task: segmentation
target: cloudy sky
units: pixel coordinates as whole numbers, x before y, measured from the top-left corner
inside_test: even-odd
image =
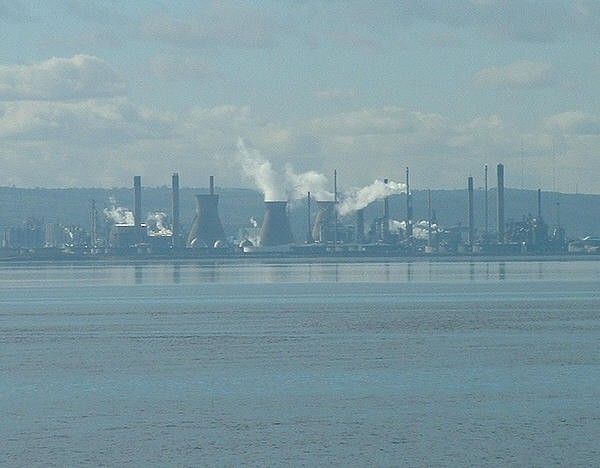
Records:
[[[254,182],[241,170],[240,141],[281,173],[291,166],[296,173],[313,170],[328,177],[337,167],[341,186],[361,186],[383,177],[401,181],[406,166],[411,168],[413,188],[463,188],[470,174],[481,187],[484,164],[505,163],[507,186],[600,194],[600,2],[594,0],[468,0],[292,1],[167,1],[0,0],[0,184],[25,187],[130,186],[133,174],[141,174],[144,185],[169,185],[172,171],[180,171],[182,185],[205,186],[209,174],[214,174],[220,186],[254,187]]]

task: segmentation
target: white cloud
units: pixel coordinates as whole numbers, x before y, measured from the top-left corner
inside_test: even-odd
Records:
[[[395,107],[372,108],[362,111],[341,113],[289,125],[264,119],[250,108],[231,105],[208,108],[195,108],[185,114],[164,116],[141,110],[121,99],[117,100],[93,100],[64,103],[32,102],[3,103],[0,107],[0,135],[5,143],[2,159],[4,171],[0,184],[9,182],[21,185],[95,185],[112,186],[129,183],[132,173],[142,174],[147,185],[166,184],[165,175],[176,169],[188,183],[201,183],[197,174],[215,174],[223,186],[248,186],[251,182],[242,177],[237,142],[241,138],[270,162],[277,173],[285,175],[287,164],[293,165],[295,173],[330,174],[334,167],[338,169],[342,186],[360,187],[382,176],[401,181],[406,165],[411,168],[415,188],[452,188],[464,186],[467,174],[480,174],[484,163],[504,162],[507,167],[507,184],[519,184],[509,177],[521,166],[519,147],[523,141],[527,173],[535,174],[534,184],[551,188],[553,150],[561,153],[560,168],[583,167],[598,172],[600,167],[595,155],[600,152],[599,117],[579,112],[565,113],[549,117],[535,130],[526,135],[494,114],[459,122],[439,114],[421,113]],[[581,182],[580,190],[595,191]]]
[[[548,86],[556,83],[556,78],[551,65],[547,63],[526,61],[518,61],[505,66],[493,66],[480,70],[475,76],[475,83],[480,86],[490,87],[502,89],[519,88],[531,88]]]
[[[93,56],[85,55],[76,55],[70,58],[52,58],[45,61],[24,65],[0,65],[0,100],[6,101],[19,100],[53,100],[110,97],[123,94],[126,88],[125,83],[113,68],[105,61]]]
[[[29,101],[16,101],[8,103],[0,103],[0,136],[5,139],[29,141],[62,141],[66,144],[79,144],[92,142],[96,145],[109,145],[137,139],[145,139],[164,138],[170,135],[172,124],[169,119],[147,110],[137,108],[121,98],[111,100],[86,100],[67,102]]]
[[[600,117],[591,115],[580,111],[570,111],[551,116],[545,119],[544,126],[550,131],[563,133],[569,135],[600,135]]]

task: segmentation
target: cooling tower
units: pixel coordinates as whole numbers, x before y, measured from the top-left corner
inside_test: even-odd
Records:
[[[141,203],[141,176],[134,176],[134,225],[137,227],[141,226],[142,221],[141,216],[142,216]]]
[[[218,195],[215,195],[211,177],[211,194],[196,195],[196,212],[188,238],[188,246],[193,247],[213,247],[218,240],[225,241],[225,235],[218,213]]]
[[[335,232],[334,233],[335,225],[334,214],[335,205],[335,201],[317,201],[318,212],[316,218],[312,233],[312,236],[315,242],[319,242],[323,243],[330,242],[334,242]]]
[[[287,201],[265,201],[265,214],[260,234],[260,246],[264,247],[269,246],[277,246],[289,244],[294,242],[290,224],[286,211]]]
[[[504,243],[504,168],[503,164],[498,164],[497,167],[497,239],[499,243]]]

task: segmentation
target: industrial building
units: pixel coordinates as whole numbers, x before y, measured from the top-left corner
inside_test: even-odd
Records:
[[[195,194],[195,214],[187,229],[180,213],[180,185],[178,173],[173,173],[171,181],[171,212],[158,222],[144,216],[142,201],[143,190],[141,176],[133,176],[133,211],[123,211],[120,218],[99,215],[96,202],[92,201],[89,234],[82,228],[52,223],[44,225],[31,219],[21,225],[4,230],[3,248],[33,253],[51,248],[65,255],[76,253],[91,256],[169,256],[182,257],[260,255],[347,255],[351,256],[484,255],[501,255],[562,253],[568,251],[564,230],[558,225],[550,229],[542,217],[542,191],[537,191],[537,213],[518,220],[505,220],[505,176],[503,163],[496,166],[496,219],[494,232],[489,229],[487,164],[485,168],[485,189],[476,191],[473,175],[468,177],[465,204],[467,225],[440,225],[428,190],[427,217],[414,220],[413,194],[410,190],[409,169],[406,167],[406,188],[403,207],[395,209],[404,213],[401,219],[392,219],[390,206],[394,202],[390,196],[383,197],[381,211],[365,221],[365,208],[360,208],[340,217],[338,211],[337,172],[334,176],[334,200],[314,200],[307,192],[305,236],[294,235],[287,200],[265,200],[262,223],[252,220],[252,225],[238,228],[236,235],[225,232],[219,212],[219,197],[215,189],[214,177],[210,175],[208,193]],[[593,241],[569,244],[569,252],[594,252],[598,251],[594,237]],[[484,228],[477,229],[477,220],[483,219]],[[483,209],[476,210],[476,201],[481,207],[481,197],[484,201]]]

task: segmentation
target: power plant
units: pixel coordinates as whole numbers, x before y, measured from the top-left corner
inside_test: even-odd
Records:
[[[295,242],[287,200],[265,201],[262,222],[252,220],[252,226],[241,229],[237,236],[224,230],[219,213],[219,196],[215,192],[214,175],[209,177],[208,193],[195,194],[195,213],[191,222],[181,219],[181,194],[179,173],[173,172],[171,180],[171,204],[169,212],[150,212],[146,220],[142,207],[142,181],[139,175],[133,176],[133,211],[113,205],[104,209],[105,219],[103,224],[95,199],[91,204],[89,235],[83,228],[63,227],[56,223],[43,226],[32,221],[22,227],[7,228],[4,233],[3,248],[18,255],[53,249],[56,255],[80,253],[87,256],[156,255],[184,257],[248,255],[407,256],[430,255],[503,255],[559,253],[567,251],[566,235],[559,224],[551,230],[542,217],[542,190],[537,190],[536,213],[519,220],[505,219],[506,201],[504,164],[496,166],[496,219],[495,234],[488,225],[488,171],[485,165],[483,193],[476,189],[474,177],[469,175],[464,203],[467,223],[445,226],[439,224],[431,194],[428,189],[426,215],[414,220],[414,195],[410,189],[409,168],[405,172],[405,182],[401,193],[390,191],[399,185],[385,178],[381,187],[386,188],[374,200],[380,200],[372,206],[364,206],[344,211],[344,216],[340,216],[337,186],[337,170],[334,174],[334,200],[315,200],[308,191],[306,195],[304,235],[298,236],[303,241]],[[597,250],[595,237],[592,241],[571,242],[569,249],[574,252],[588,252]],[[368,224],[365,219],[368,213],[371,217]],[[477,220],[484,225],[478,230]],[[404,204],[398,203],[404,196]]]

